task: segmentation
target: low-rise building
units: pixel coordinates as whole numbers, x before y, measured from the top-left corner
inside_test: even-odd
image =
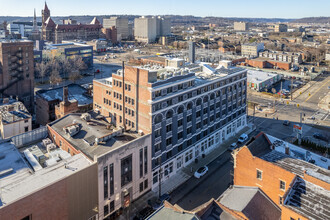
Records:
[[[98,219],[97,214],[98,203],[97,196],[97,164],[89,161],[83,154],[79,154],[72,156],[57,148],[47,151],[41,141],[20,153],[17,148],[12,142],[6,141],[0,142],[0,175],[1,189],[0,212],[1,219],[94,219]],[[38,158],[46,159],[44,164],[39,162]],[[43,143],[51,144],[49,140]]]
[[[255,43],[247,44],[243,44],[241,47],[241,55],[250,58],[258,57],[260,52],[264,50],[264,43],[259,43],[253,42]]]
[[[328,61],[330,61],[330,53],[327,53],[325,56],[325,60]]]
[[[95,40],[87,42],[86,44],[92,46],[94,51],[99,53],[100,52],[105,52],[107,49],[108,45],[107,41],[98,39],[99,40]]]
[[[250,66],[258,68],[272,68],[286,70],[290,70],[292,65],[288,62],[279,61],[275,61],[268,58],[257,58],[253,59],[246,59],[246,64],[248,64]]]
[[[93,46],[88,45],[83,43],[71,42],[64,42],[66,43],[56,44],[46,44],[43,49],[42,53],[43,59],[45,59],[55,57],[62,57],[68,59],[73,58],[76,56],[81,57],[88,67],[91,67],[93,64]]]
[[[271,60],[279,61],[288,62],[296,64],[300,64],[304,61],[302,61],[302,57],[301,53],[286,52],[280,51],[264,51],[259,53],[259,57],[263,57],[273,59]]]
[[[248,70],[247,79],[247,83],[248,87],[258,91],[262,91],[262,90],[270,88],[271,86],[281,80],[281,75],[267,72],[262,71],[258,71]]]
[[[62,87],[52,89],[48,89],[40,90],[36,92],[36,123],[41,125],[45,125],[50,122],[67,114],[73,112],[79,112],[83,113],[88,111],[92,109],[93,104],[93,100],[88,93],[88,90],[77,84],[71,84],[67,86],[68,90],[67,96],[65,96],[66,93],[62,91],[66,88]],[[57,116],[55,110],[57,107]],[[60,104],[63,100],[65,103]]]
[[[22,133],[30,131],[32,128],[32,117],[22,102],[15,100],[6,98],[4,99],[0,99],[0,139],[5,139]]]
[[[330,202],[330,174],[329,170],[330,164],[329,160],[316,154],[263,133],[259,133],[258,135],[250,140],[247,145],[236,150],[232,153],[234,160],[234,185],[243,186],[258,187],[275,203],[282,209],[282,219],[329,219]],[[314,164],[309,162],[313,160]]]
[[[112,218],[120,214],[122,208],[128,207],[131,202],[150,190],[152,185],[151,178],[151,138],[150,134],[139,134],[125,129],[121,127],[116,127],[104,121],[102,116],[91,112],[86,114],[70,114],[49,124],[48,125],[48,130],[53,142],[62,149],[68,152],[72,155],[80,153],[84,155],[91,161],[97,162],[98,184],[98,205],[99,219]]]

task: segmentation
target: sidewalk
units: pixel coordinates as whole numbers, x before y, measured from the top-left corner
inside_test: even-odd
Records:
[[[163,195],[165,193],[170,193],[175,189],[194,175],[194,173],[198,168],[208,164],[214,160],[220,155],[224,153],[233,142],[236,142],[239,136],[244,133],[250,134],[252,131],[252,124],[248,124],[248,125],[235,135],[226,140],[217,147],[212,150],[212,151],[207,153],[203,159],[201,156],[198,158],[198,162],[197,165],[194,161],[185,167],[181,169],[175,174],[166,180],[166,182],[162,183],[161,190]],[[158,196],[158,187],[156,193]]]

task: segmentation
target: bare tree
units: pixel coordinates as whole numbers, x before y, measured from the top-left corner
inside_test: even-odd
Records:
[[[69,79],[75,83],[77,80],[81,78],[81,76],[78,70],[72,70],[69,74]]]
[[[63,77],[65,78],[65,79],[69,77],[69,75],[72,70],[72,64],[69,59],[65,58],[61,60]]]
[[[39,75],[42,79],[42,85],[44,82],[44,78],[46,75],[48,68],[49,64],[48,66],[48,63],[40,62],[42,63],[37,63],[36,65],[36,69]]]
[[[78,70],[79,72],[83,70],[86,70],[87,69],[87,65],[86,64],[81,57],[77,56],[75,56],[72,61],[73,61],[73,69]]]
[[[57,84],[63,81],[62,80],[62,79],[60,75],[58,70],[57,69],[53,69],[50,75],[50,84],[53,85]]]

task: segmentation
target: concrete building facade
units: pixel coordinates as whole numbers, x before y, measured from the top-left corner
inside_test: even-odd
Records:
[[[10,96],[18,98],[26,107],[30,113],[34,113],[34,62],[33,41],[7,41],[5,40],[0,42],[0,98],[5,97],[10,97]]]
[[[24,105],[24,104],[16,100],[6,98],[4,99],[0,99],[0,139],[5,139],[23,133],[27,132],[32,130],[32,117],[27,110]]]
[[[264,43],[252,43],[250,44],[243,44],[241,47],[241,55],[247,57],[247,58],[251,58],[258,57],[260,52],[264,50]]]
[[[89,114],[70,114],[49,124],[48,129],[50,136],[55,144],[71,154],[84,154],[90,160],[97,163],[97,171],[98,205],[98,219],[112,219],[122,213],[122,209],[128,207],[132,202],[151,189],[151,134],[141,135],[135,132],[127,131],[120,127],[116,128],[100,119],[100,116],[92,112]]]
[[[263,57],[272,59],[273,60],[278,61],[289,62],[295,64],[300,64],[303,62],[301,53],[284,52],[280,51],[264,51],[259,53],[259,57]]]
[[[124,75],[122,69],[109,78],[94,81],[93,85],[94,93],[94,111],[100,112],[110,123],[142,133],[152,133],[152,147],[153,188],[158,186],[159,175],[163,180],[172,175],[195,159],[209,152],[246,125],[246,70],[239,68],[222,68],[215,70],[207,65],[201,66],[194,64],[186,67],[184,61],[177,60],[177,62],[166,62],[174,66],[164,68],[145,66],[135,67],[129,66],[124,68]],[[159,171],[160,165],[163,171],[160,175]]]
[[[107,19],[103,19],[103,28],[110,28],[115,27],[117,31],[117,40],[120,41],[123,39],[128,39],[131,37],[130,34],[128,20],[128,18],[122,17],[111,17]]]
[[[157,17],[145,17],[143,16],[139,18],[135,18],[134,23],[134,36],[137,41],[146,43],[150,43],[155,42],[158,37],[163,36],[170,35],[171,31],[171,27],[170,20],[165,18]]]
[[[249,24],[245,22],[234,22],[234,30],[239,31],[247,31],[249,28]]]
[[[287,32],[288,30],[288,26],[285,24],[276,24],[274,27],[274,32]]]

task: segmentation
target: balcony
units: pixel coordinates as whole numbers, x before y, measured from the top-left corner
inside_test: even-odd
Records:
[[[201,110],[201,106],[200,105],[196,107],[196,111],[200,111]]]
[[[192,113],[192,109],[188,109],[190,110],[187,110],[187,115],[191,115]]]
[[[192,121],[188,121],[190,122],[187,122],[187,128],[192,126]]]
[[[155,125],[155,130],[162,128],[161,127],[161,122],[160,122],[156,124]]]
[[[166,125],[173,123],[172,122],[172,118],[170,118],[166,120]]]
[[[161,136],[157,137],[155,139],[155,144],[157,144],[161,142]]]
[[[208,107],[208,103],[204,103],[203,106],[203,108],[207,108]]]
[[[183,125],[182,125],[178,127],[178,132],[184,131],[183,130]]]
[[[166,133],[166,138],[172,137],[172,131],[170,131]]]
[[[178,116],[178,120],[183,118],[183,113],[179,113]]]

